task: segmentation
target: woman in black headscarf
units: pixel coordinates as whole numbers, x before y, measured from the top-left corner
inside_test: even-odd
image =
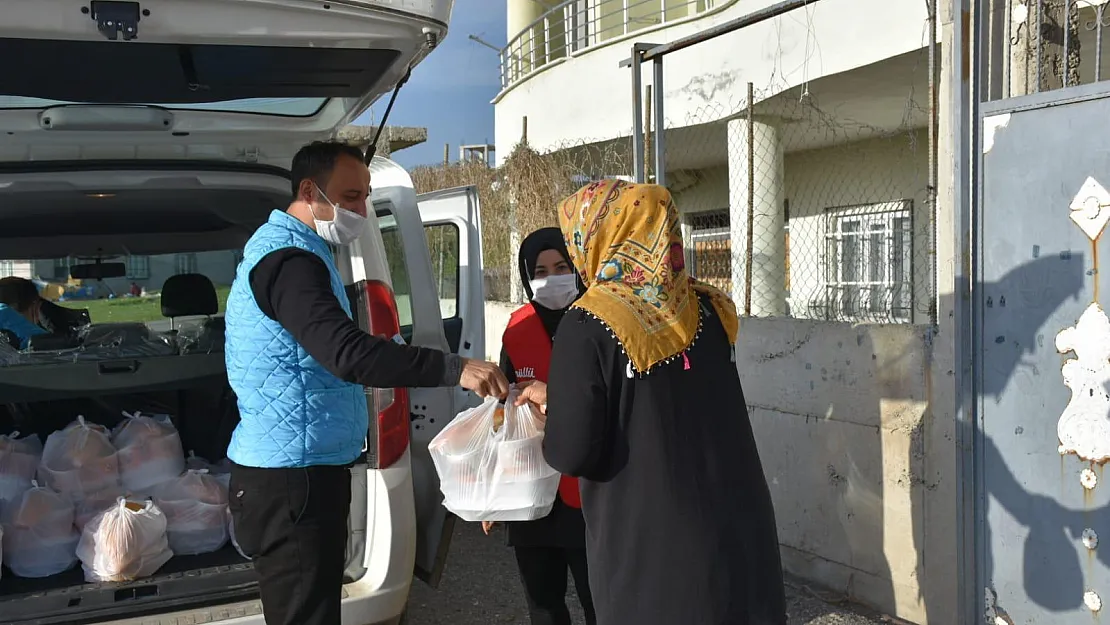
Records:
[[[513,546],[524,587],[532,625],[572,625],[565,598],[567,589],[567,570],[571,571],[589,625],[596,623],[589,586],[585,545],[585,530],[577,479],[565,477],[560,482],[558,494],[552,512],[546,517],[535,521],[508,523],[509,544]],[[546,382],[553,337],[565,312],[581,293],[581,285],[572,266],[559,228],[545,228],[533,232],[522,242],[519,258],[520,275],[530,302],[513,313],[504,335],[500,364],[510,383],[535,380]],[[487,534],[492,524],[482,523]]]

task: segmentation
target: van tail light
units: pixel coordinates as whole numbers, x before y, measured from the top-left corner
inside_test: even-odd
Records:
[[[410,423],[408,390],[404,388],[367,388],[367,396],[370,425],[368,433],[366,455],[371,469],[382,469],[390,467],[402,457],[410,445]],[[360,292],[363,308],[362,312],[366,315],[363,326],[369,333],[392,341],[400,335],[399,317],[393,292],[389,285],[377,280],[366,280]]]

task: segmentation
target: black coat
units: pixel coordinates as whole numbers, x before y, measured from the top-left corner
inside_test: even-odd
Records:
[[[642,376],[628,376],[628,360],[616,340],[599,320],[573,309],[564,316],[555,339],[549,381],[545,457],[557,471],[580,477],[587,536],[590,583],[600,625],[786,625],[786,608],[775,516],[727,335],[707,298],[701,298],[702,332],[685,356]]]

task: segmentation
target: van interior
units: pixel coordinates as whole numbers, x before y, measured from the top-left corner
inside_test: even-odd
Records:
[[[51,303],[44,314],[54,322],[55,334],[33,338],[27,351],[0,353],[0,433],[37,434],[42,441],[83,414],[86,421],[111,428],[122,420],[124,411],[171,415],[185,450],[213,462],[223,459],[238,417],[235,397],[228,385],[224,363],[223,308],[242,246],[273,209],[288,202],[288,174],[263,168],[239,169],[239,179],[220,171],[234,186],[219,188],[202,171],[158,170],[146,162],[139,187],[105,186],[92,191],[75,178],[46,189],[40,179],[0,186],[0,246],[6,259],[31,259],[25,270],[52,283],[65,282],[72,274],[113,276],[82,280],[78,298]],[[5,622],[81,623],[157,612],[258,596],[251,565],[229,544],[215,553],[174,557],[152,577],[125,583],[86,584],[80,565],[62,573],[39,579],[22,578],[5,569],[0,578],[0,615]],[[134,298],[127,291],[136,282],[144,282],[148,295]],[[365,494],[352,500],[352,514],[365,514]],[[361,563],[361,546],[352,539],[350,563]],[[355,580],[362,572],[351,568],[348,576]],[[110,265],[123,263],[122,273]]]

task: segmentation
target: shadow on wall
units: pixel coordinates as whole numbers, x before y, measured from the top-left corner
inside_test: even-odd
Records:
[[[956,623],[956,474],[955,423],[933,419],[932,407],[931,352],[934,339],[933,328],[903,325],[857,325],[793,319],[745,319],[737,351],[738,367],[747,395],[764,467],[774,498],[785,567],[792,573],[847,594],[858,601],[915,622]],[[1016,268],[996,283],[982,285],[986,291],[1006,293],[1015,311],[1021,311],[1022,329],[1006,338],[1031,348],[1038,344],[1041,328],[1052,311],[1080,292],[1084,275],[1082,256],[1040,258]],[[1077,518],[1064,519],[1051,512],[1051,500],[1027,494],[1013,476],[990,484],[990,496],[1018,513],[1017,517],[1037,537],[1027,547],[1026,587],[1031,596],[1043,591],[1052,569],[1032,565],[1065,540],[1064,527],[1078,537],[1083,522]],[[995,358],[987,392],[996,392],[1024,367],[1020,351],[1008,360]],[[996,448],[988,440],[984,445],[982,460],[1001,466]],[[951,384],[955,372],[950,371],[941,384]],[[940,311],[952,310],[951,301],[942,303]],[[1052,283],[1051,289],[1029,287]],[[1044,447],[1055,454],[1055,442]]]

